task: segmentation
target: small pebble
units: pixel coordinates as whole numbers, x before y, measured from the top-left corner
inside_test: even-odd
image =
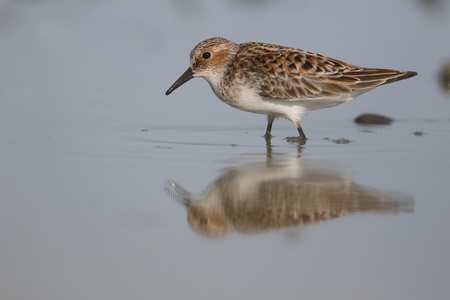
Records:
[[[388,117],[376,114],[373,114],[367,113],[361,115],[356,118],[355,117],[355,122],[359,124],[368,125],[388,125],[394,120]]]
[[[331,141],[337,144],[349,144],[351,141],[345,138],[342,138],[333,140]]]
[[[444,90],[445,91],[449,93],[450,93],[450,62],[446,62],[448,63],[445,63],[442,69],[440,77],[441,77],[441,85]]]

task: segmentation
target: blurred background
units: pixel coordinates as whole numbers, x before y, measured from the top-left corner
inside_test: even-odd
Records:
[[[447,281],[450,275],[448,220],[450,121],[450,3],[446,0],[342,0],[231,0],[217,1],[195,0],[77,0],[0,0],[0,298],[5,299],[214,299],[301,299],[447,299],[450,291]],[[270,155],[262,137],[267,122],[264,116],[238,111],[220,102],[203,79],[192,80],[167,97],[163,93],[188,68],[190,51],[200,41],[218,35],[237,42],[259,41],[305,49],[360,66],[416,71],[419,76],[369,92],[351,103],[310,113],[303,121],[303,128],[311,140],[302,148],[283,139],[297,133],[290,122],[279,119],[274,125],[274,151],[282,158],[294,154],[315,161],[328,171],[336,164],[323,163],[332,160],[347,167],[338,167],[343,184],[357,183],[380,191],[395,190],[415,199],[414,214],[354,216],[302,227],[252,235],[234,233],[221,240],[203,238],[190,229],[186,220],[186,209],[171,199],[164,190],[165,180],[173,178],[190,191],[200,192],[222,177],[222,168],[234,167],[239,174],[248,174],[247,159],[263,164]],[[388,127],[357,127],[352,120],[364,111],[386,115],[398,121]],[[295,161],[287,171],[289,180],[302,178],[302,163]],[[349,139],[347,145],[339,145],[339,138]]]
[[[393,3],[386,1],[299,1],[239,0],[219,1],[183,0],[159,1],[125,1],[3,0],[0,5],[1,71],[0,76],[1,122],[39,117],[48,120],[66,120],[76,118],[121,118],[125,120],[135,119],[151,124],[210,124],[214,122],[226,122],[229,118],[246,125],[261,124],[263,117],[235,111],[216,100],[206,83],[198,79],[189,83],[169,98],[163,94],[188,66],[190,50],[199,42],[212,36],[223,36],[238,43],[250,41],[260,41],[295,47],[316,52],[354,64],[363,66],[418,71],[421,77],[410,84],[402,82],[402,86],[387,86],[362,101],[312,114],[308,118],[329,118],[335,115],[353,116],[356,111],[367,109],[389,113],[396,117],[446,117],[448,113],[430,105],[430,99],[443,99],[439,76],[444,64],[450,60],[449,23],[449,2],[444,0],[400,0]],[[420,81],[420,87],[408,94],[405,85],[410,89]],[[410,98],[402,103],[401,98]]]

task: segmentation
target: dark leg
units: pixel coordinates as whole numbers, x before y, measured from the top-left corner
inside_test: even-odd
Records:
[[[268,123],[266,131],[265,136],[266,139],[270,139],[271,137],[271,133],[272,125],[275,119],[275,116],[273,115],[268,115],[267,117]]]
[[[307,139],[303,131],[301,126],[300,121],[299,121],[295,123],[298,131],[299,132],[299,136],[301,139],[305,139],[305,140]]]

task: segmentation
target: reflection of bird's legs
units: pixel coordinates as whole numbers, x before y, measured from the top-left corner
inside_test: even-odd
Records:
[[[272,147],[271,140],[270,138],[266,138],[266,165],[271,162],[272,158]]]

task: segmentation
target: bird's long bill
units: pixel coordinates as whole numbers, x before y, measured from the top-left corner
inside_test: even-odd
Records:
[[[191,68],[189,67],[171,87],[167,90],[166,95],[168,95],[171,93],[180,86],[186,82],[193,78],[193,73]]]
[[[167,180],[166,183],[165,190],[169,195],[172,198],[178,202],[186,207],[188,207],[191,205],[191,201],[192,195],[178,184],[172,180]]]

